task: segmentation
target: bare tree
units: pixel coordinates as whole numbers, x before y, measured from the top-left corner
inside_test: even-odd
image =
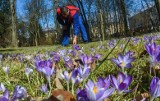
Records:
[[[16,22],[16,0],[9,0],[10,5],[10,9],[12,22],[12,45],[13,47],[17,47],[18,46],[18,42],[17,38],[18,40],[17,35]]]
[[[45,38],[43,33],[41,33],[42,28],[40,24],[41,23],[39,23],[42,18],[42,16],[45,16],[42,14],[45,14],[45,8],[46,6],[44,0],[26,0],[26,7],[27,13],[29,24],[28,28],[29,28],[30,37],[30,41],[31,45],[36,45],[37,47],[40,43],[40,40],[43,38]]]
[[[154,0],[155,4],[159,17],[159,23],[160,21],[160,0]]]
[[[124,25],[125,31],[125,35],[126,35],[130,34],[128,32],[128,24],[127,20],[126,7],[124,0],[120,0],[120,5],[121,11],[123,18]]]

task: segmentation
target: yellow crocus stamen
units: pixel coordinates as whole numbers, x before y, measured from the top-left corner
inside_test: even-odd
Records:
[[[119,83],[121,84],[122,83],[122,79],[120,79]]]
[[[96,86],[93,87],[93,92],[96,94],[98,91],[98,87]]]
[[[126,66],[125,65],[124,61],[119,65],[122,67]]]

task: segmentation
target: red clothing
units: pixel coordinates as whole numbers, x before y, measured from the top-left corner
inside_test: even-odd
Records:
[[[76,12],[79,11],[79,8],[78,8],[74,6],[68,5],[70,6],[66,6],[69,10],[70,16],[73,17]],[[59,7],[57,10],[58,15],[59,14],[61,14],[61,11]]]

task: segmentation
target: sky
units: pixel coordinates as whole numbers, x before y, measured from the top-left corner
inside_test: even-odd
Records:
[[[24,21],[25,19],[25,12],[26,12],[24,7],[25,5],[25,4],[24,0],[17,0],[17,6],[16,4],[17,9],[16,10],[18,19],[19,18],[23,18]],[[53,17],[52,19],[53,15],[51,14],[50,14],[47,19],[49,19],[50,20],[48,26],[49,28],[53,28],[55,26],[53,21]],[[40,22],[43,28],[47,28],[47,25],[45,20],[41,20]],[[45,0],[48,2],[46,2],[48,7],[52,5],[50,5],[51,3],[47,1],[49,0]]]
[[[20,14],[21,16],[24,15],[24,11],[23,7],[24,5],[24,1],[22,0],[17,0],[17,6],[16,4],[17,10],[16,10],[19,16]]]

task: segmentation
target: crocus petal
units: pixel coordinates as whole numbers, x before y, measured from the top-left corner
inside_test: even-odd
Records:
[[[134,58],[127,58],[126,62],[125,63],[127,64],[132,62],[133,60],[134,62]]]
[[[113,86],[118,89],[118,84],[117,79],[113,76],[111,76],[112,80]]]
[[[107,76],[105,80],[104,79],[105,84],[105,88],[108,89],[110,85],[110,76],[111,75]]]
[[[121,63],[122,62],[124,57],[123,58],[122,54],[120,54],[118,55],[118,59]]]
[[[131,63],[128,63],[128,65],[127,63],[125,67],[127,68],[131,68],[132,67]]]
[[[122,91],[126,89],[127,85],[128,84],[122,83],[118,86],[118,90]]]
[[[91,101],[96,101],[96,97],[93,91],[91,90],[93,89],[86,89],[88,99]]]
[[[75,84],[78,73],[78,71],[76,67],[72,72],[71,76],[72,84]]]
[[[145,44],[146,51],[147,51],[150,56],[151,54],[151,50],[149,45],[147,44]]]
[[[87,98],[87,93],[85,89],[79,89],[79,87],[76,93],[76,97],[77,101],[89,101],[88,96]]]
[[[150,84],[150,93],[152,97],[154,93],[154,92],[156,88],[156,85],[159,80],[159,78],[157,77],[153,77],[153,78]]]
[[[97,82],[97,86],[103,88],[105,85],[105,83],[102,77],[99,77]]]
[[[64,73],[64,79],[68,81],[70,80],[71,74],[69,74],[66,70]]]
[[[107,98],[114,92],[115,88],[111,88],[109,89],[104,92],[102,97],[97,100],[100,101],[101,101],[105,99],[106,98]]]
[[[125,75],[121,72],[118,73],[118,79],[117,77],[118,83],[119,83],[123,82],[125,78]]]
[[[3,94],[3,95],[0,99],[0,101],[9,101],[9,91],[6,89],[4,93]]]
[[[90,88],[93,88],[94,87],[94,83],[89,79],[87,85],[89,85]]]
[[[117,65],[119,65],[120,62],[116,59],[115,58],[111,58],[111,61],[115,63]]]
[[[160,79],[157,84],[157,91],[155,96],[158,97],[160,96]]]
[[[96,100],[99,100],[103,95],[105,90],[103,89],[104,90],[97,89],[99,90],[96,94]]]
[[[131,84],[132,80],[132,76],[130,76],[128,75],[123,82],[124,83],[128,84],[126,85],[129,86]]]
[[[3,93],[6,89],[3,83],[0,83],[0,91],[3,91]]]
[[[48,92],[47,91],[47,87],[46,84],[43,84],[39,89],[44,93]]]

